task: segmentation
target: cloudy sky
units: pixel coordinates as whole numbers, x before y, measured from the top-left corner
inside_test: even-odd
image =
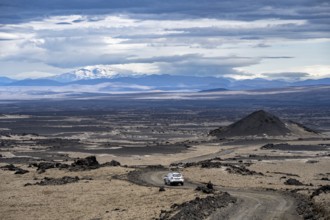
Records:
[[[119,72],[128,72],[134,74],[166,74],[229,77],[237,79],[263,78],[292,80],[330,77],[330,0],[324,0],[210,0],[204,1],[194,0],[70,0],[0,0],[0,75],[18,79],[27,78],[46,77],[71,71],[85,66],[104,65]]]

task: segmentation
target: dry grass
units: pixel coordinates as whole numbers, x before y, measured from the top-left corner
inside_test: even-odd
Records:
[[[182,190],[168,189],[164,192],[159,192],[158,188],[138,186],[128,182],[120,180],[112,179],[110,175],[127,173],[128,169],[115,167],[113,168],[104,168],[91,171],[74,173],[56,170],[48,170],[43,174],[37,174],[33,171],[22,176],[14,175],[13,172],[0,170],[0,211],[1,215],[0,219],[12,220],[22,219],[26,220],[31,219],[150,219],[159,216],[161,209],[169,209],[170,205],[190,200],[195,198],[195,193],[191,190]],[[34,177],[40,179],[45,176],[54,177],[61,177],[66,175],[83,177],[87,176],[91,177],[95,180],[82,180],[77,183],[55,186],[31,186],[23,187],[24,183],[35,182]]]

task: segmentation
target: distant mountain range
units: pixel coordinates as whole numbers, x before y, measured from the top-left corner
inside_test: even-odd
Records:
[[[109,67],[100,65],[101,66],[87,66],[83,68],[75,70],[74,71],[58,75],[53,77],[49,77],[49,79],[64,83],[68,83],[80,80],[81,80],[102,79],[100,78],[107,79],[116,78],[120,76],[115,70]]]
[[[0,86],[9,84],[15,82],[15,80],[7,77],[0,77]]]
[[[307,80],[295,82],[289,82],[281,80],[269,80],[260,78],[245,80],[236,80],[227,78],[211,77],[209,76],[205,77],[191,76],[169,75],[165,74],[161,75],[136,75],[132,76],[125,74],[119,74],[113,69],[102,66],[95,66],[91,67],[85,67],[77,70],[52,77],[35,79],[14,80],[7,77],[0,77],[0,86],[9,86],[16,87],[20,86],[49,87],[59,87],[75,85],[75,89],[79,89],[79,85],[99,85],[101,91],[138,91],[144,90],[178,91],[192,91],[215,92],[230,90],[251,90],[264,89],[281,88],[293,86],[305,86],[326,85],[330,85],[330,78],[319,79],[315,80]]]

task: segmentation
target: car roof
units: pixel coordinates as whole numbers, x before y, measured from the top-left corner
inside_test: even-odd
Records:
[[[176,172],[171,172],[168,174],[180,174],[182,173]]]

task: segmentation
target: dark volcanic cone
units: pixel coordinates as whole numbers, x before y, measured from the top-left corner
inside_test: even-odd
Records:
[[[293,122],[284,122],[276,116],[262,110],[259,110],[232,124],[226,127],[222,127],[218,129],[211,131],[209,135],[221,137],[246,136],[265,136],[263,135],[272,136],[284,136],[296,133],[291,129]],[[311,132],[301,125],[299,129],[305,132]],[[299,125],[295,124],[296,128]]]

